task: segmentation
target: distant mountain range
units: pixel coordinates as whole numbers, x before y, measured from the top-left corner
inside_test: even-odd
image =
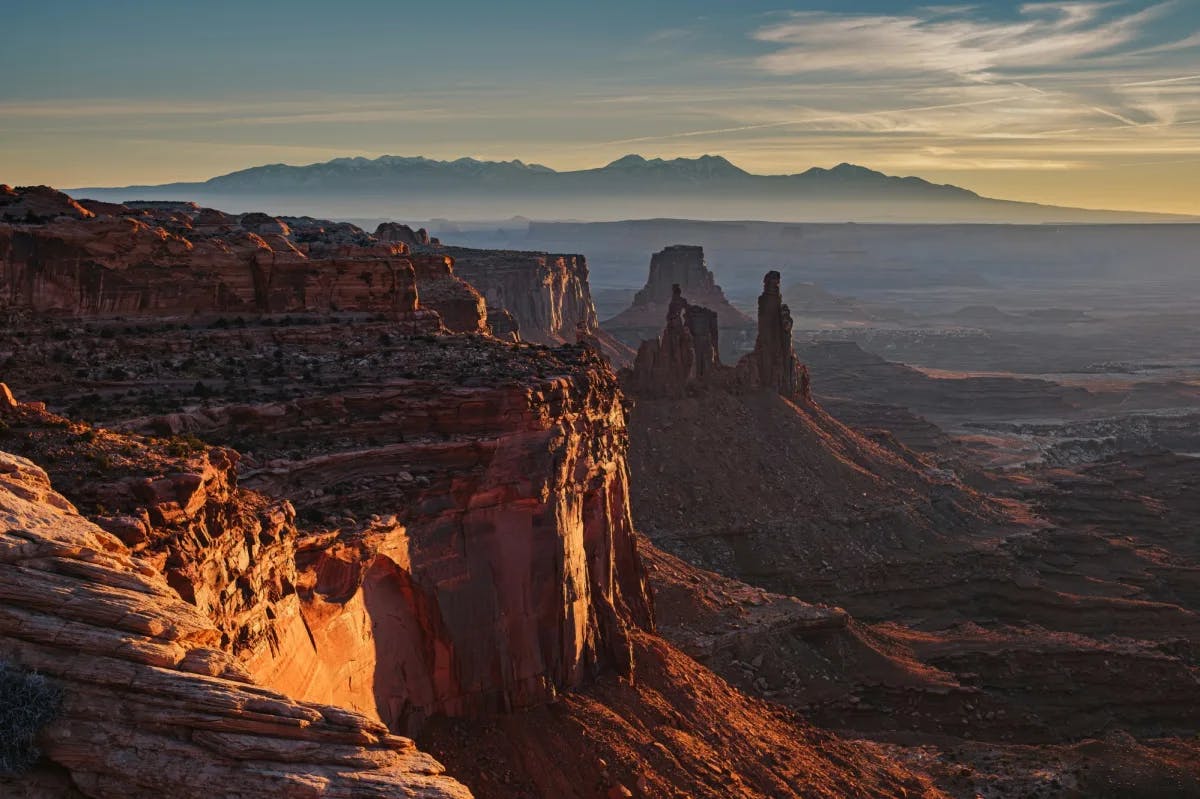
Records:
[[[279,213],[356,217],[506,219],[516,214],[537,219],[613,220],[652,217],[831,222],[1056,222],[1060,223],[1198,221],[1184,217],[1134,212],[1087,210],[990,199],[956,186],[935,184],[917,177],[896,177],[848,163],[787,175],[758,175],[747,172],[720,156],[666,159],[627,155],[599,168],[561,172],[542,165],[518,161],[483,161],[470,158],[442,161],[419,157],[341,158],[305,166],[274,164],[241,170],[200,182],[114,188],[89,187],[70,190],[73,195],[105,200],[164,199],[192,200],[231,211],[262,210]]]

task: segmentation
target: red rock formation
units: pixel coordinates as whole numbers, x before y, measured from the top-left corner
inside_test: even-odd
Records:
[[[291,233],[291,229],[285,221],[260,212],[254,212],[242,215],[238,221],[241,228],[249,232],[264,236],[277,235],[288,237]]]
[[[630,308],[603,323],[602,327],[619,339],[633,345],[656,334],[661,320],[668,309],[673,293],[673,287],[677,286],[690,301],[715,313],[721,329],[726,331],[724,355],[733,356],[754,327],[754,323],[729,303],[704,260],[703,248],[697,246],[677,245],[668,247],[652,256],[649,276],[645,287],[638,292]]]
[[[87,219],[92,218],[96,215],[82,206],[67,195],[47,186],[24,187],[14,188],[0,183],[0,222],[23,223],[37,224],[63,218],[76,219]]]
[[[579,684],[604,663],[627,671],[623,629],[629,623],[649,624],[649,611],[632,540],[623,457],[624,410],[603,370],[501,390],[484,387],[451,391],[431,382],[393,383],[385,390],[249,412],[250,408],[208,413],[203,436],[242,439],[255,435],[254,449],[306,420],[309,442],[325,441],[323,454],[292,462],[273,459],[269,469],[247,476],[243,483],[270,494],[300,496],[318,486],[327,486],[314,507],[322,507],[338,485],[359,484],[331,501],[356,509],[358,517],[398,512],[406,527],[403,536],[374,534],[355,543],[354,568],[343,572],[341,590],[312,589],[318,595],[356,596],[375,618],[385,608],[409,607],[413,617],[396,635],[378,636],[395,656],[410,658],[394,640],[413,640],[426,659],[422,665],[379,662],[379,669],[408,674],[412,684],[376,685],[379,711],[387,723],[404,728],[435,712],[456,715],[541,703],[558,690]],[[355,451],[355,430],[338,423],[352,407],[355,427],[378,438],[382,419],[393,419],[389,435],[408,442]],[[401,497],[382,493],[387,480],[400,478]],[[394,597],[379,607],[373,604],[380,595]],[[318,572],[330,564],[318,558]]]
[[[386,242],[397,242],[412,246],[427,246],[432,243],[428,233],[423,227],[414,232],[410,226],[394,222],[380,223],[373,236],[378,240]]]
[[[711,372],[712,362],[697,367],[698,360],[712,356],[707,338],[702,353],[698,351],[691,327],[684,319],[685,312],[699,326],[703,314],[690,312],[691,307],[681,294],[677,284],[673,289],[673,296],[668,306],[666,327],[660,337],[642,342],[631,371],[630,382],[635,393],[641,396],[683,396],[688,385],[696,376],[694,369],[704,369],[706,373]],[[708,332],[705,326],[703,332]]]
[[[117,315],[148,316],[230,313],[382,312],[436,329],[430,311],[441,311],[453,331],[486,332],[486,310],[478,293],[453,274],[453,265],[443,258],[423,257],[416,259],[425,286],[420,287],[405,245],[378,242],[352,226],[297,218],[295,229],[288,221],[261,214],[245,214],[240,219],[187,204],[94,205],[96,214],[49,188],[6,190],[2,207],[20,221],[0,225],[0,307],[79,316]],[[427,293],[422,307],[417,296]]]
[[[488,322],[492,335],[499,339],[516,343],[521,341],[519,322],[511,312],[506,309],[495,306],[488,305],[486,309]]]
[[[791,318],[787,306],[781,303],[779,292],[779,273],[772,271],[764,277],[764,292],[759,302],[759,333],[754,351],[741,359],[735,368],[723,367],[719,354],[719,320],[715,311],[691,304],[681,295],[681,286],[675,285],[667,313],[667,325],[662,336],[642,342],[632,369],[624,372],[627,387],[638,397],[681,397],[690,388],[719,387],[724,390],[747,391],[769,389],[793,401],[811,401],[807,368],[800,364],[794,352],[791,335]]]
[[[693,296],[704,300],[723,298],[720,287],[716,285],[714,275],[705,265],[703,247],[686,245],[673,245],[653,254],[647,284],[636,294],[633,302],[634,306],[669,303],[672,299],[674,286],[678,286]]]
[[[597,328],[595,312],[590,295],[587,264],[583,256],[513,251],[478,250],[456,247],[442,247],[438,251],[454,258],[456,273],[480,291],[491,305],[508,310],[519,324],[524,340],[542,344],[574,343],[576,326],[582,321],[590,332]]]
[[[715,311],[696,305],[688,304],[684,311],[684,321],[692,339],[695,356],[695,374],[698,379],[703,380],[721,365],[720,357],[718,315]]]
[[[422,254],[410,256],[419,286],[421,305],[439,312],[447,329],[454,332],[473,333],[488,333],[487,311],[484,297],[470,284],[455,274],[455,263],[452,258],[440,255]]]
[[[251,233],[222,240],[192,241],[132,218],[109,218],[85,222],[58,223],[42,226],[0,226],[0,281],[2,306],[76,315],[188,315],[210,313],[279,313],[303,311],[357,310],[409,314],[417,310],[414,274],[410,263],[402,257],[356,256],[312,261],[281,238],[271,243]]]
[[[289,512],[252,497],[228,498],[234,459],[219,449],[182,468],[116,480],[100,494],[94,480],[69,481],[72,490],[103,504],[115,528],[162,543],[164,571],[206,610],[264,682],[306,698],[340,702],[378,715],[397,729],[412,729],[430,714],[461,715],[537,704],[592,678],[602,666],[628,672],[627,628],[652,622],[629,519],[624,451],[624,408],[612,374],[598,357],[576,348],[555,354],[533,347],[515,348],[490,339],[395,340],[368,373],[378,382],[344,390],[332,369],[351,367],[365,352],[380,353],[379,338],[395,326],[383,321],[355,327],[362,349],[342,327],[274,329],[265,349],[274,364],[330,364],[322,386],[292,381],[271,366],[229,365],[278,391],[304,387],[295,401],[227,404],[129,423],[141,430],[189,432],[254,451],[255,463],[242,474],[241,485],[295,500],[307,522],[320,521],[346,534],[324,542],[329,551],[305,539],[295,572],[288,572],[290,548],[297,546]],[[251,334],[208,328],[147,337],[135,345],[166,370],[205,368],[205,360],[184,361],[169,354],[181,341],[226,353],[252,354]],[[195,385],[196,375],[180,373],[166,383]],[[254,396],[258,389],[237,384],[236,395]],[[148,517],[149,535],[136,522]]]
[[[764,277],[764,288],[758,302],[758,332],[754,351],[740,361],[737,368],[750,385],[772,389],[786,398],[799,401],[812,400],[807,370],[799,361],[795,354],[792,336],[792,319],[788,306],[782,303],[779,271],[770,271]]]
[[[86,199],[80,199],[76,202],[82,207],[97,216],[135,216],[139,213],[122,204]]]
[[[216,209],[208,208],[202,208],[192,220],[193,229],[197,234],[210,235],[218,235],[230,232],[238,223],[237,218]],[[123,215],[118,213],[110,215]]]
[[[580,329],[589,340],[594,340],[603,354],[616,366],[627,365],[633,361],[634,351],[599,328],[590,290],[587,263],[583,255],[514,251],[481,250],[442,246],[437,251],[454,257],[456,272],[484,295],[489,307],[508,313],[515,322],[516,328],[501,319],[499,325],[493,325],[493,333],[505,339],[518,332],[522,340],[551,345],[577,342]]]
[[[70,503],[51,489],[46,473],[26,459],[0,452],[0,651],[9,663],[41,673],[62,688],[63,710],[38,736],[44,758],[30,775],[0,777],[0,792],[23,797],[179,797],[183,799],[274,796],[359,797],[394,795],[467,799],[469,791],[442,774],[442,767],[407,740],[360,715],[330,706],[299,702],[254,684],[235,660],[219,648],[222,636],[195,606],[182,601],[150,565],[136,558],[119,540],[81,517]]]

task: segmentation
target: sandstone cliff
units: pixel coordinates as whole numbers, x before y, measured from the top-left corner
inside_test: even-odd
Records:
[[[64,195],[44,189],[5,189],[4,224],[0,224],[0,309],[81,316],[191,316],[223,313],[372,312],[436,327],[431,312],[439,312],[450,329],[462,332],[486,332],[486,311],[480,294],[453,274],[453,263],[440,259],[409,259],[406,245],[375,240],[353,226],[308,219],[283,220],[256,213],[233,217],[197,207],[131,207],[97,203],[93,213]]]
[[[633,350],[600,328],[591,294],[587,261],[583,255],[500,250],[484,250],[442,246],[433,251],[454,258],[456,273],[480,291],[487,300],[489,320],[493,313],[511,315],[513,326],[501,318],[497,334],[501,338],[508,332],[518,333],[521,340],[550,345],[577,342],[579,334],[594,338],[601,351],[617,366],[627,365],[633,359]]]
[[[395,339],[391,322],[285,328],[148,330],[117,342],[99,361],[118,361],[144,392],[119,392],[88,406],[93,417],[155,435],[185,434],[236,446],[253,457],[212,449],[188,462],[125,475],[119,469],[121,444],[112,443],[107,480],[69,479],[73,490],[102,506],[114,529],[162,551],[163,570],[183,594],[212,613],[232,646],[264,681],[302,697],[339,702],[381,718],[395,729],[415,729],[430,714],[460,715],[533,705],[589,680],[603,667],[629,673],[628,627],[651,625],[650,607],[632,535],[625,461],[625,412],[614,376],[599,357],[582,348],[514,347],[488,338]],[[293,499],[312,535],[298,540],[290,512],[232,486]],[[205,378],[210,357],[179,358],[180,347],[218,356],[235,380]],[[193,386],[207,379],[205,405],[185,410]],[[36,368],[28,376],[56,405],[68,395],[36,379]],[[166,405],[182,412],[146,416],[145,411]],[[18,360],[38,358],[37,347],[23,350]]]
[[[419,288],[421,305],[438,311],[446,328],[451,331],[465,333],[489,333],[486,304],[484,298],[476,288],[456,274],[455,263],[450,257],[431,255],[415,255],[410,257]]]
[[[481,292],[489,305],[508,310],[517,321],[523,340],[543,344],[574,343],[576,326],[582,321],[590,331],[598,327],[590,293],[587,262],[583,256],[532,252],[484,250],[455,247],[440,247],[435,252],[454,258],[456,273]]]
[[[584,348],[545,349],[465,338],[393,340],[385,363],[368,373],[422,375],[346,388],[352,369],[389,323],[377,322],[348,328],[333,324],[233,331],[142,326],[120,340],[97,337],[86,343],[99,365],[120,362],[157,397],[112,390],[87,406],[95,417],[130,419],[129,426],[156,432],[154,439],[97,429],[22,404],[5,416],[7,441],[45,461],[66,493],[109,528],[133,543],[136,559],[195,599],[216,648],[226,642],[238,654],[229,662],[275,690],[325,705],[332,699],[403,728],[431,711],[453,716],[432,719],[423,741],[484,795],[590,798],[599,793],[764,799],[769,796],[941,796],[874,746],[840,742],[742,694],[638,626],[649,618],[644,578],[630,528],[624,460],[624,408],[608,368]],[[209,358],[180,359],[180,343],[208,341],[246,361],[226,366],[286,394],[281,400],[188,407],[164,388],[192,382]],[[22,352],[18,368],[40,382],[61,367],[42,347],[62,345],[54,327],[33,330],[38,343]],[[321,384],[260,366],[254,348],[283,364],[318,363]],[[180,436],[159,438],[172,430],[237,441],[247,455]],[[48,396],[56,405],[82,387],[47,379]],[[147,403],[178,402],[179,413],[138,418]],[[285,504],[247,486],[296,499],[300,523]],[[480,711],[521,707],[526,712],[492,717]],[[252,397],[259,389],[238,382],[228,389]]]

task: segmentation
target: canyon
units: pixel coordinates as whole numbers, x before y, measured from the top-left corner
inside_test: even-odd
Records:
[[[578,797],[1186,797],[1200,792],[1200,679],[1194,646],[1200,632],[1194,528],[1200,461],[1166,450],[995,469],[979,443],[938,426],[970,404],[1046,415],[1115,406],[1056,384],[964,382],[948,395],[932,377],[847,344],[798,344],[787,275],[762,269],[753,319],[727,300],[697,246],[668,246],[651,257],[649,279],[625,312],[599,323],[588,260],[576,253],[459,247],[398,224],[372,233],[346,222],[221,212],[184,202],[105,204],[38,189],[0,188],[0,658],[60,685],[64,706],[37,739],[43,756],[23,777],[0,776],[5,796],[183,795]],[[1189,440],[1183,423],[1155,428],[1159,443]]]
[[[767,796],[790,789],[802,773],[823,773],[821,795],[940,795],[931,784],[874,748],[842,742],[731,688],[655,634],[653,603],[628,502],[626,407],[615,376],[591,341],[551,347],[489,336],[485,296],[456,277],[452,256],[413,253],[335,223],[237,217],[192,207],[85,208],[57,194],[35,218],[21,212],[21,192],[10,192],[21,220],[4,231],[5,314],[3,447],[40,488],[35,501],[76,515],[74,545],[90,558],[92,536],[155,591],[135,587],[120,569],[73,568],[73,590],[102,595],[114,584],[166,613],[184,605],[207,650],[195,656],[162,623],[142,622],[130,632],[167,639],[142,659],[170,697],[190,690],[164,667],[239,681],[305,730],[335,719],[345,753],[320,745],[320,733],[276,734],[256,701],[230,700],[223,723],[179,718],[195,711],[154,702],[127,714],[122,697],[76,659],[41,654],[39,627],[21,623],[6,628],[4,656],[60,682],[67,707],[42,736],[43,766],[5,789],[48,797],[64,786],[85,796],[147,795],[178,776],[166,765],[67,749],[72,732],[87,717],[95,735],[134,739],[147,726],[182,742],[176,753],[202,765],[191,779],[195,791],[224,791],[237,779],[220,744],[245,748],[247,763],[299,795],[510,795],[533,783],[539,795]],[[264,302],[261,270],[267,250],[232,246],[250,236],[273,236],[270,253],[285,251],[266,283],[289,286],[287,303]],[[54,589],[34,583],[25,594],[5,595],[9,616],[56,607]],[[126,643],[111,619],[133,613],[115,601],[107,616],[81,618],[119,650],[152,646]],[[26,541],[42,518],[13,499],[4,540]],[[206,300],[187,314],[170,290],[188,263],[184,286]],[[547,337],[566,334],[514,305],[521,327]],[[401,276],[380,294],[357,270]],[[550,739],[570,753],[549,766],[523,758],[551,752]],[[551,284],[551,306],[570,309],[565,280]],[[13,577],[46,556],[20,550]],[[468,782],[457,784],[405,732]],[[391,776],[392,788],[356,765],[369,762]],[[14,497],[28,498],[30,489],[15,480],[4,484]],[[579,334],[595,318],[585,294]],[[514,751],[490,752],[524,738],[531,746]],[[152,248],[162,241],[195,259]],[[755,754],[770,748],[771,766]]]
[[[825,728],[886,742],[921,760],[927,774],[942,774],[938,785],[965,796],[1187,796],[1197,789],[1193,731],[1198,684],[1192,644],[1197,634],[1194,549],[1184,532],[1194,527],[1188,489],[1196,460],[1167,453],[1133,456],[1081,468],[1044,467],[1017,473],[984,469],[962,456],[945,433],[923,419],[923,453],[909,448],[884,424],[898,418],[905,433],[920,419],[899,408],[840,400],[835,413],[876,421],[869,438],[847,427],[810,399],[743,391],[737,383],[691,373],[680,384],[679,371],[662,373],[671,390],[656,390],[634,368],[624,383],[635,403],[630,419],[633,509],[640,531],[671,556],[655,551],[656,566],[673,572],[672,585],[654,585],[662,632],[735,685],[798,711]],[[747,589],[756,588],[761,624],[718,623],[722,600]],[[742,583],[679,578],[698,566]],[[668,311],[662,344],[682,328]],[[1147,672],[1154,687],[1139,695]],[[1087,750],[1080,740],[1103,740]]]

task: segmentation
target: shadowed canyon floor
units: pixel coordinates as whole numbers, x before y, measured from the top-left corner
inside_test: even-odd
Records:
[[[737,685],[796,709],[823,726],[908,746],[918,743],[933,772],[952,757],[964,781],[938,783],[963,795],[1188,795],[1196,789],[1195,724],[1200,688],[1194,644],[1200,627],[1190,482],[1197,460],[1167,453],[1120,457],[1091,467],[989,472],[929,423],[897,408],[878,422],[898,421],[896,435],[878,429],[869,439],[838,422],[813,401],[729,390],[724,381],[693,372],[673,397],[645,389],[635,366],[625,382],[635,402],[630,421],[634,522],[656,543],[684,560],[666,560],[678,586],[685,561],[809,602],[833,602],[845,608],[820,617],[795,609],[791,621],[742,619],[745,626],[724,648],[700,640],[685,648]],[[1139,738],[1183,771],[1146,772],[1135,759],[1087,765],[1085,751],[1137,751]],[[691,636],[695,630],[671,626],[689,603],[654,580],[664,636]],[[1028,744],[1044,745],[1046,758],[1074,763],[1070,777],[1034,764]],[[697,577],[692,604],[712,604],[729,591]],[[844,400],[836,405],[845,416],[870,417],[875,407]],[[901,435],[923,443],[921,455],[898,442]],[[1007,754],[987,764],[984,742]],[[1092,736],[1104,740],[1089,749],[1072,743]],[[892,384],[881,378],[876,386],[882,397]],[[669,319],[661,341],[672,338]]]

